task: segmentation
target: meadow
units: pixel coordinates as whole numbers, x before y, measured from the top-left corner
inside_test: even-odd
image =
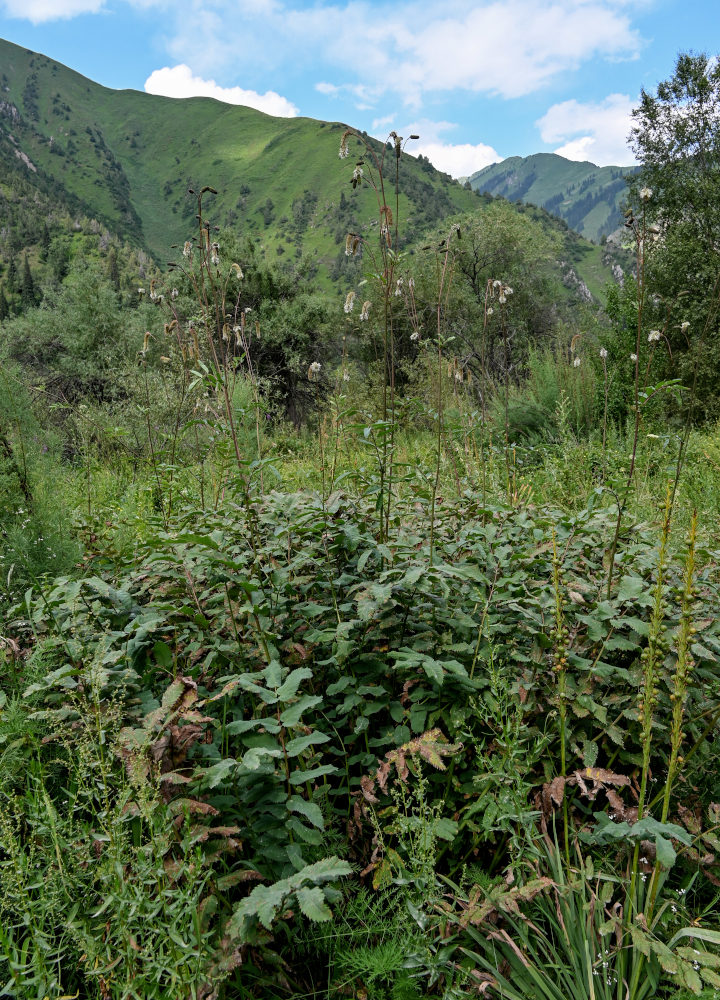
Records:
[[[44,306],[4,325],[0,488],[5,509],[0,589],[0,997],[110,1000],[270,998],[628,1000],[720,997],[720,627],[719,558],[720,444],[701,376],[717,295],[692,330],[685,305],[654,299],[650,196],[642,194],[627,228],[634,269],[606,305],[558,313],[546,263],[557,249],[552,236],[499,203],[481,217],[450,220],[422,246],[403,247],[396,170],[404,140],[395,136],[347,168],[353,186],[366,185],[378,202],[374,226],[347,234],[345,255],[361,262],[363,278],[330,306],[302,277],[269,270],[252,247],[212,228],[212,188],[196,192],[197,224],[167,272],[152,271],[126,310],[98,266],[77,268]],[[340,141],[341,160],[361,137],[347,132]]]

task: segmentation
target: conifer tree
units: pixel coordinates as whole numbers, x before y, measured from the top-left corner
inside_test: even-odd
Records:
[[[27,254],[25,252],[24,257],[21,291],[21,299],[23,310],[30,308],[36,304],[35,288]]]

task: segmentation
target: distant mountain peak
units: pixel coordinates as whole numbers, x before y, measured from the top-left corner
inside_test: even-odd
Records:
[[[565,220],[569,226],[588,239],[598,242],[619,228],[623,221],[623,206],[626,195],[626,177],[636,171],[636,167],[608,166],[601,167],[589,161],[573,161],[554,153],[543,152],[524,157],[514,156],[484,168],[468,178],[472,189],[516,201],[535,204]]]

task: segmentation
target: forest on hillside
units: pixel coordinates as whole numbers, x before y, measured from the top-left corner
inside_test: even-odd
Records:
[[[19,171],[8,134],[0,138],[10,169],[0,183],[0,821],[0,995],[27,1000],[244,1000],[266,998],[586,1000],[716,1000],[720,993],[720,542],[716,518],[720,499],[720,65],[706,56],[680,55],[671,78],[636,107],[632,139],[642,167],[629,181],[622,248],[592,247],[542,210],[446,185],[423,160],[401,171],[409,140],[392,132],[383,144],[351,129],[327,128],[334,146],[322,168],[343,187],[325,201],[299,177],[283,222],[273,197],[259,198],[253,227],[227,216],[228,201],[251,197],[193,181],[180,213],[186,233],[161,259],[138,239],[151,214],[123,230],[43,169]],[[53,100],[37,84],[18,104],[42,109]],[[598,296],[604,271],[616,276]]]

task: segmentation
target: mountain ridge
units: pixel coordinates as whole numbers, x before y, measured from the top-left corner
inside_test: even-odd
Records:
[[[538,153],[525,157],[513,156],[474,173],[467,180],[473,190],[507,198],[509,200],[535,204],[556,215],[587,239],[597,242],[610,235],[622,226],[624,198],[627,190],[626,177],[637,171],[637,167],[608,166],[600,167],[590,161],[573,161],[554,153]]]

